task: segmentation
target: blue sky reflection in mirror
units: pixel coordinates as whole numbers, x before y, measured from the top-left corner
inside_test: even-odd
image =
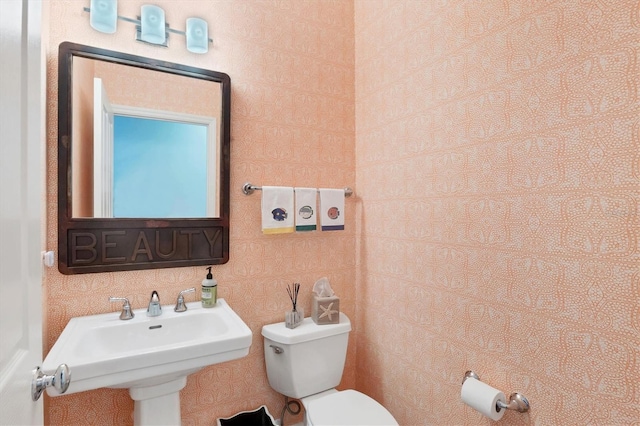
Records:
[[[197,124],[119,115],[115,114],[114,122],[113,218],[142,218],[161,217],[170,218],[207,217],[207,126]]]

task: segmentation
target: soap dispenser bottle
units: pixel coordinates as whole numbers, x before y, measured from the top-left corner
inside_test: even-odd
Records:
[[[208,272],[205,279],[202,282],[201,296],[202,304],[203,308],[210,308],[216,305],[217,301],[217,281],[213,277],[211,271],[212,267],[207,267]]]

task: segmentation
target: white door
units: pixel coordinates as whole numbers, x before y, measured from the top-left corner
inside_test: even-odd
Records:
[[[94,78],[94,190],[94,217],[107,218],[113,218],[113,163],[114,141],[114,115],[113,110],[101,78]]]
[[[41,32],[41,3],[36,0],[0,0],[0,99],[0,425],[39,425],[43,423],[42,401],[32,402],[30,393],[32,369],[42,362],[42,269],[41,252],[43,195],[42,189],[44,141],[42,77],[40,44]]]

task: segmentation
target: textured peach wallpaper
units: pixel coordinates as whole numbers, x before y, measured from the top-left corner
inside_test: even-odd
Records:
[[[183,425],[212,425],[216,418],[267,404],[272,414],[279,417],[284,398],[269,388],[264,367],[261,326],[282,320],[290,304],[285,287],[295,281],[302,283],[301,301],[309,313],[311,285],[319,278],[327,275],[340,298],[342,310],[355,320],[355,199],[346,199],[346,231],[263,236],[260,227],[260,193],[247,197],[241,193],[242,184],[332,187],[355,186],[354,60],[353,7],[352,1],[312,1],[158,0],[151,2],[165,8],[167,23],[182,30],[189,15],[206,18],[214,42],[206,56],[186,52],[184,38],[172,34],[169,49],[134,42],[134,25],[119,21],[116,35],[99,34],[90,28],[88,15],[81,10],[90,1],[58,0],[42,3],[49,24],[47,56],[47,205],[46,232],[48,249],[57,249],[57,66],[58,44],[68,41],[229,73],[232,87],[231,160],[231,221],[230,262],[212,269],[219,282],[219,292],[250,327],[255,335],[248,358],[207,368],[191,376],[181,393]],[[44,283],[45,355],[72,316],[119,311],[119,306],[108,302],[109,295],[130,297],[135,308],[146,307],[152,290],[158,290],[163,304],[173,304],[179,291],[200,284],[206,269],[196,267],[67,276],[48,268]],[[55,425],[131,425],[133,403],[126,390],[106,389],[45,399],[45,423]],[[355,340],[351,343],[343,387],[355,386]],[[144,0],[119,0],[119,14],[130,17],[138,15]]]
[[[506,392],[519,391],[530,399],[530,414],[506,413],[502,424],[576,425],[637,425],[640,420],[640,265],[638,207],[640,199],[640,106],[638,98],[640,31],[640,4],[637,0],[485,1],[355,0],[356,80],[356,165],[358,202],[357,387],[385,404],[402,425],[436,424],[448,425],[492,423],[460,401],[461,380],[466,369],[474,369],[484,381]]]
[[[252,328],[255,340],[248,358],[206,369],[191,377],[182,394],[182,416],[186,425],[212,424],[216,418],[265,403],[278,416],[283,402],[266,381],[260,332],[262,325],[281,320],[288,301],[283,288],[292,281],[303,282],[302,301],[309,304],[311,283],[323,275],[329,276],[355,326],[343,386],[355,386],[383,403],[402,425],[490,423],[459,400],[463,371],[474,368],[486,382],[507,392],[520,391],[531,400],[530,414],[506,413],[503,424],[636,424],[640,418],[640,263],[638,209],[640,198],[640,104],[638,98],[640,3],[636,0],[485,0],[382,0],[154,1],[166,10],[168,22],[180,28],[186,17],[196,14],[208,19],[214,44],[207,56],[187,53],[179,36],[173,36],[169,50],[132,42],[133,27],[120,21],[117,35],[103,35],[90,29],[82,0],[43,2],[51,24],[47,57],[48,106],[47,243],[52,250],[57,244],[56,213],[57,44],[66,40],[226,72],[232,79],[232,162],[231,261],[214,268],[221,294]],[[107,302],[108,295],[130,296],[135,308],[146,306],[151,290],[158,290],[164,303],[172,303],[179,290],[200,284],[202,267],[66,276],[47,269],[44,285],[45,354],[71,316],[119,310]],[[259,193],[247,198],[239,190],[245,180],[258,184],[354,187],[358,198],[347,200],[347,229],[344,233],[262,236],[259,226]],[[47,425],[131,424],[132,402],[125,390],[104,390],[44,399]],[[143,0],[119,0],[120,14],[135,17]]]

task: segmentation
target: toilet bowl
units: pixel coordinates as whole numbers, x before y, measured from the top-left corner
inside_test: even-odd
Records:
[[[372,398],[355,390],[338,391],[334,388],[340,383],[345,365],[349,334],[351,327],[349,318],[341,311],[339,324],[316,325],[311,318],[305,318],[302,324],[293,329],[287,328],[284,322],[266,325],[261,329],[264,340],[265,361],[270,387],[288,397],[300,399],[305,409],[305,424],[314,426],[345,425],[399,425],[388,410]]]

